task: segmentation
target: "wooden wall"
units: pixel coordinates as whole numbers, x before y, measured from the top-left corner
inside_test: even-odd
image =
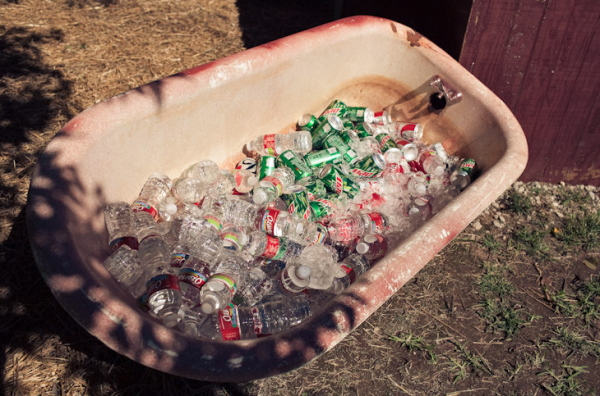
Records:
[[[529,163],[522,177],[524,181],[537,181],[578,183],[600,185],[600,0],[514,0],[498,1],[474,0],[460,58],[460,63],[495,92],[511,109],[521,124],[527,136],[530,154]]]
[[[511,109],[523,127],[529,143],[529,163],[521,179],[527,181],[564,182],[600,185],[600,0],[381,0],[342,0],[342,16],[364,14],[385,17],[407,25],[430,39],[444,49],[499,96]]]

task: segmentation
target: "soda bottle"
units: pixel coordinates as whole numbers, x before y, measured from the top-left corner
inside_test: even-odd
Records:
[[[206,284],[205,283],[201,290],[200,300],[201,304],[200,309],[203,314],[207,315],[221,309],[231,302],[239,286],[243,285],[244,281],[244,271],[246,264],[241,257],[226,250],[220,256],[218,262],[213,270],[213,273]]]
[[[343,217],[333,220],[327,227],[330,239],[337,242],[350,243],[357,237],[359,237],[369,233],[378,234],[383,234],[387,231],[388,225],[388,221],[385,215],[375,212],[364,214],[357,214]]]
[[[268,276],[261,268],[253,268],[248,273],[246,281],[242,287],[240,287],[234,298],[234,302],[239,305],[252,306],[260,302],[263,298],[272,294],[275,292],[274,283],[273,279]]]
[[[388,247],[388,243],[387,238],[377,234],[368,234],[360,238],[356,246],[356,252],[364,256],[369,262],[374,262],[378,260],[383,257],[387,253]]]
[[[299,295],[288,298],[280,298],[250,307],[241,307],[231,304],[216,315],[212,315],[202,322],[197,332],[200,338],[229,341],[233,340],[248,339],[279,333],[299,324],[310,315],[310,308],[307,296]]]
[[[133,212],[145,212],[155,220],[159,219],[158,209],[161,202],[170,194],[172,183],[169,177],[163,174],[158,173],[154,173],[146,181],[137,199],[132,205]]]
[[[277,156],[287,150],[292,150],[301,155],[304,155],[312,150],[312,142],[311,133],[307,131],[300,131],[287,134],[268,134],[257,137],[255,140],[247,143],[245,147],[247,151],[253,151],[262,156],[266,155]]]
[[[278,198],[294,184],[295,180],[295,176],[292,170],[287,167],[280,167],[275,169],[272,174],[263,178],[253,189],[253,199],[256,204],[262,205],[266,205]]]
[[[135,226],[133,213],[129,204],[125,202],[116,202],[106,206],[104,213],[105,222],[108,233],[108,237],[110,249],[111,252],[115,252],[120,246],[125,245],[132,249],[136,250],[138,246],[138,242],[135,233]]]

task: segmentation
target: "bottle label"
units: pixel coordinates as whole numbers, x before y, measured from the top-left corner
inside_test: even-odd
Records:
[[[469,176],[473,173],[476,163],[474,159],[472,159],[468,158],[468,159],[463,160],[460,165],[460,171],[464,172],[465,173]]]
[[[263,148],[265,153],[269,155],[277,155],[275,142],[276,134],[268,134],[263,136]]]
[[[261,225],[261,230],[266,233],[271,235],[275,235],[274,230],[277,219],[280,213],[280,211],[276,209],[272,208],[268,208],[264,213]]]
[[[182,268],[179,273],[178,278],[179,282],[183,282],[195,287],[199,289],[208,281],[207,277],[203,274],[191,268]]]
[[[138,250],[138,243],[137,238],[133,237],[120,237],[122,238],[117,238],[110,242],[110,249],[111,253],[112,253],[119,249],[121,246],[126,245],[133,250]]]
[[[264,251],[261,255],[263,257],[268,258],[272,258],[276,256],[278,252],[280,244],[280,242],[279,238],[274,237],[267,235],[267,245]]]
[[[237,307],[233,304],[230,303],[227,307],[223,309],[218,312],[218,321],[221,334],[224,341],[241,340],[241,332]]]
[[[340,265],[341,269],[348,274],[349,279],[351,284],[355,282],[356,275],[353,269],[353,267],[348,264],[344,262],[343,261]]]
[[[220,219],[215,216],[211,215],[205,215],[204,218],[211,227],[218,233],[220,232],[222,228],[222,224],[220,220]]]
[[[221,239],[225,242],[227,242],[224,247],[230,250],[237,251],[241,250],[242,245],[241,244],[239,240],[240,238],[240,234],[231,230],[221,234]]]
[[[159,217],[158,212],[155,208],[141,201],[135,201],[132,205],[131,207],[133,212],[141,212],[143,211],[148,213],[157,221]]]
[[[371,233],[376,234],[383,234],[386,230],[385,222],[384,219],[379,213],[373,212],[374,213],[369,213],[367,214],[371,220]]]
[[[174,253],[171,255],[170,266],[176,268],[181,268],[187,260],[189,257],[189,255],[184,253]]]
[[[279,239],[278,250],[274,256],[272,258],[276,260],[280,260],[286,255],[288,248],[288,240],[285,238],[281,239]]]
[[[221,282],[230,290],[232,296],[235,295],[235,294],[237,290],[237,286],[234,280],[230,277],[226,275],[222,274],[217,274],[210,277],[211,282],[213,280]]]
[[[265,181],[272,183],[275,188],[277,191],[278,196],[281,196],[283,192],[283,185],[281,181],[276,177],[275,177],[271,175],[263,178],[262,180]]]
[[[252,309],[252,313],[254,332],[257,336],[263,335],[263,325],[262,316],[265,314],[257,307],[255,305]]]
[[[146,285],[148,300],[155,293],[162,290],[168,289],[175,290],[179,291],[180,290],[177,276],[172,274],[161,274],[149,280]]]

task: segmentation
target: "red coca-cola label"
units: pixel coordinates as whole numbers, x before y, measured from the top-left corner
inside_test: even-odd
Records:
[[[263,146],[264,152],[270,155],[277,155],[276,148],[276,134],[268,134],[263,136]]]
[[[221,334],[224,341],[241,340],[241,332],[237,307],[233,304],[228,304],[230,305],[223,309],[218,312],[218,321]]]
[[[383,234],[386,230],[385,222],[384,218],[378,213],[374,212],[373,213],[369,213],[367,214],[371,220],[371,229],[372,233],[379,234]]]
[[[161,290],[170,289],[180,291],[178,277],[172,274],[163,274],[155,277],[148,281],[146,285],[148,299],[155,293]]]
[[[276,256],[279,250],[280,245],[280,241],[279,238],[274,237],[267,235],[267,245],[264,251],[261,255],[263,257],[268,258],[272,258]]]
[[[120,237],[122,238],[117,238],[110,242],[110,249],[111,253],[115,252],[117,250],[122,246],[125,245],[132,249],[133,250],[137,250],[139,245],[138,242],[137,238],[133,237]]]
[[[276,209],[272,208],[268,208],[264,213],[261,225],[261,230],[267,234],[274,235],[274,228],[278,217],[280,213],[280,211]]]

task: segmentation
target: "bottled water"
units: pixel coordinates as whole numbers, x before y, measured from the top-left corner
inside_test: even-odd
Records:
[[[308,266],[295,263],[282,270],[277,276],[277,293],[282,294],[296,294],[305,290],[308,286],[310,282],[311,269]]]
[[[230,252],[225,251],[221,255],[217,264],[213,270],[213,274],[208,281],[202,288],[200,298],[201,304],[200,309],[203,314],[207,315],[221,309],[231,302],[238,289],[244,282],[244,276],[245,262],[241,257]]]
[[[130,205],[125,202],[116,202],[108,205],[105,209],[104,214],[105,222],[108,233],[109,244],[111,252],[115,252],[120,246],[125,245],[134,250],[138,248],[138,242],[135,233],[134,217]]]
[[[244,194],[250,192],[258,182],[258,179],[255,174],[251,171],[246,169],[238,169],[233,172],[235,190],[238,192]]]
[[[181,177],[184,178],[192,178],[199,179],[204,181],[204,183],[209,184],[215,181],[217,177],[220,170],[218,166],[214,161],[210,160],[204,160],[194,164],[190,166],[182,172]]]
[[[291,240],[303,246],[321,244],[327,240],[328,235],[327,228],[320,223],[294,218],[292,227],[290,227],[291,232],[288,235]]]
[[[127,245],[122,245],[104,261],[104,265],[114,278],[133,294],[135,294],[135,287],[138,281],[143,274],[143,270],[140,264],[137,250],[133,250]]]
[[[279,333],[299,324],[310,315],[310,308],[308,297],[304,295],[301,295],[289,298],[281,298],[250,307],[239,307],[233,304],[219,311],[217,315],[212,315],[202,322],[196,333],[201,337],[216,340],[225,340],[225,341],[256,338],[262,336]]]
[[[181,177],[173,180],[172,193],[175,198],[180,201],[189,204],[201,205],[203,200],[207,193],[208,184],[205,179],[202,179],[190,177]]]
[[[161,203],[159,206],[159,215],[161,219],[167,222],[170,222],[176,219],[177,215],[185,207],[185,203],[179,200],[173,196],[167,196]]]
[[[341,262],[340,267],[345,273],[344,277],[334,279],[332,285],[324,291],[334,294],[339,294],[350,285],[355,282],[358,277],[370,269],[370,263],[365,257],[358,253],[354,253],[347,257]]]
[[[328,226],[329,237],[335,242],[349,243],[359,237],[368,233],[384,235],[388,228],[388,220],[386,215],[375,212],[364,214],[356,214],[339,218],[331,222]]]
[[[284,210],[277,209],[273,207],[262,207],[245,201],[237,200],[231,200],[224,203],[223,208],[223,221],[237,224],[242,227],[251,228],[262,231],[272,236],[280,237],[289,235],[296,232],[294,227],[298,227],[297,223],[294,223],[292,217]]]
[[[191,309],[200,303],[200,290],[208,280],[210,276],[210,268],[209,264],[191,256],[186,257],[183,265],[179,271],[178,278],[179,285],[182,297],[182,310],[186,311]]]
[[[170,256],[167,244],[161,236],[155,235],[150,235],[140,241],[139,250],[140,262],[148,274],[147,291],[148,305],[150,309],[163,323],[166,327],[174,327],[177,323],[178,319],[177,315],[182,302],[182,298],[177,275],[170,264]]]
[[[237,252],[241,251],[248,242],[248,237],[243,228],[234,223],[224,223],[221,231],[220,236],[223,242],[223,247],[232,251]]]
[[[338,261],[338,255],[334,248],[324,245],[314,245],[304,249],[300,255],[292,260],[290,265],[307,266],[310,270],[309,282],[308,287],[312,289],[326,289],[330,287],[335,277],[345,277],[345,272],[341,270]]]
[[[293,257],[299,255],[302,250],[302,246],[292,241],[282,237],[280,238],[270,236],[261,231],[254,231],[249,234],[248,239],[248,243],[245,249],[252,257],[262,257],[286,262]]]
[[[260,302],[263,298],[272,294],[275,292],[274,282],[272,278],[267,275],[261,268],[254,268],[249,271],[245,284],[240,288],[233,300],[239,305],[252,306]]]
[[[270,134],[259,136],[254,140],[246,144],[246,150],[255,152],[262,156],[265,155],[279,155],[285,151],[292,150],[301,155],[305,155],[312,150],[312,140],[310,132],[306,131],[300,131],[287,134]]]
[[[155,173],[149,177],[149,178],[144,185],[136,201],[132,205],[132,210],[135,212],[142,212],[147,213],[157,221],[159,217],[158,209],[160,204],[170,193],[172,185],[170,178],[163,174]]]
[[[270,175],[265,177],[254,187],[253,194],[253,199],[256,204],[262,205],[266,205],[278,198],[294,184],[295,180],[295,176],[292,170],[287,167],[279,167]]]

